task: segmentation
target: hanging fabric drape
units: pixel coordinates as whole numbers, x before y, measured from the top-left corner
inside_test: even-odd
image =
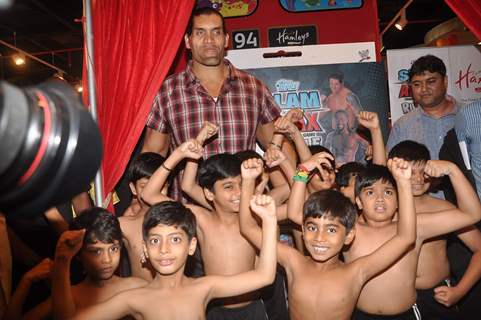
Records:
[[[466,0],[462,1],[456,0],[444,0],[449,6],[456,14],[459,18],[470,30],[477,38],[481,42],[481,1],[477,0]]]
[[[102,165],[104,199],[107,194],[111,192],[121,177],[144,127],[153,100],[173,61],[183,37],[188,20],[194,4],[194,0],[171,1],[147,0],[99,0],[93,1],[92,10],[94,46],[94,65],[98,122],[104,145],[104,154]],[[83,87],[87,89],[87,78],[84,71]],[[89,100],[84,94],[84,103]]]

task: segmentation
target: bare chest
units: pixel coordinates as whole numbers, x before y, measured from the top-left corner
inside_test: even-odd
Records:
[[[202,226],[202,235],[199,240],[200,242],[201,252],[206,274],[220,274],[229,275],[253,269],[255,260],[256,252],[250,243],[241,236],[238,224],[230,225],[226,225],[215,223],[207,223]]]
[[[349,319],[355,306],[361,287],[350,275],[344,272],[331,271],[323,272],[322,273],[318,270],[310,270],[307,267],[304,272],[297,272],[289,284],[289,303],[290,315],[292,319],[304,319],[313,318],[313,315],[323,315],[321,319]]]
[[[169,290],[164,292],[142,295],[141,299],[137,299],[132,304],[133,311],[136,313],[136,318],[147,320],[152,319],[167,319],[171,320],[198,319],[205,319],[206,297],[206,293],[194,289],[190,292],[184,289],[175,291],[175,293]]]

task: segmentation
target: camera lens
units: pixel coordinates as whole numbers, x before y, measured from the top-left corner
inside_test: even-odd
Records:
[[[71,87],[62,81],[51,81],[40,85],[23,89],[15,87],[5,82],[0,82],[0,210],[9,214],[29,216],[41,213],[49,207],[67,201],[77,194],[88,189],[89,184],[99,167],[102,155],[102,145],[98,127]]]

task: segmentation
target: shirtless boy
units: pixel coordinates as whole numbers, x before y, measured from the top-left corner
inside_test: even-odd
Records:
[[[134,203],[128,208],[126,212],[119,220],[123,235],[123,240],[128,253],[131,272],[132,276],[141,278],[150,281],[153,279],[153,270],[143,255],[142,244],[142,223],[144,216],[148,209],[150,203],[146,203],[140,195],[152,174],[161,166],[164,161],[163,157],[156,153],[146,152],[138,155],[129,169],[129,185],[134,198]],[[165,183],[159,190],[158,202],[168,199],[165,195],[167,188]]]
[[[49,260],[45,260],[41,265],[37,266],[33,272],[29,272],[30,278],[35,279],[41,277],[46,278],[49,274],[53,279],[51,298],[41,303],[22,317],[22,306],[26,293],[15,292],[9,306],[9,313],[5,318],[10,319],[43,319],[51,317],[52,313],[58,319],[66,319],[79,309],[104,301],[122,291],[142,286],[146,284],[144,280],[136,278],[123,278],[113,275],[119,265],[122,236],[118,220],[110,213],[100,208],[93,208],[85,211],[71,223],[70,230],[63,233],[58,241],[52,271]],[[76,285],[70,287],[70,261],[79,252],[78,257],[86,274],[85,280]],[[60,287],[69,292],[71,300],[67,300],[55,289]]]
[[[199,184],[202,188],[205,197],[214,210],[209,210],[203,207],[192,205],[187,206],[195,215],[197,222],[197,233],[204,269],[206,275],[221,275],[226,276],[248,271],[254,268],[256,256],[256,249],[240,234],[239,223],[240,186],[240,162],[236,155],[224,153],[210,157],[203,162],[198,175]],[[156,203],[160,187],[172,169],[185,158],[198,159],[202,156],[202,148],[196,140],[190,140],[175,149],[160,168],[155,172],[142,194],[143,199],[149,203]],[[237,297],[215,301],[216,305],[208,310],[207,319],[215,319],[225,317],[225,314],[229,314],[231,318],[235,315],[241,315],[247,313],[249,319],[266,319],[265,309],[257,291]]]
[[[481,233],[475,226],[470,226],[456,232],[457,237],[473,252],[469,265],[459,283],[455,284],[452,280],[450,274],[450,268],[446,250],[447,242],[446,237],[438,237],[424,241],[420,253],[416,278],[417,304],[421,312],[423,319],[459,319],[460,315],[455,305],[473,286],[481,278]],[[436,198],[427,193],[431,183],[424,175],[424,167],[430,159],[429,150],[423,145],[416,142],[407,140],[400,143],[393,147],[389,153],[389,158],[398,157],[410,162],[413,169],[411,180],[416,213],[430,213],[435,211],[451,209],[455,206],[445,200]]]
[[[259,262],[255,270],[229,276],[209,276],[197,278],[189,278],[184,275],[185,264],[188,256],[194,253],[197,240],[195,236],[196,220],[191,211],[179,203],[171,201],[165,201],[151,207],[145,217],[143,225],[144,249],[146,255],[155,269],[156,273],[154,280],[145,287],[123,292],[102,303],[79,312],[74,319],[118,319],[129,314],[138,319],[205,319],[205,310],[209,301],[214,298],[238,295],[266,286],[274,280],[276,265],[276,220],[274,202],[264,198],[258,198],[251,205],[253,210],[262,220],[263,224],[262,245]]]
[[[288,281],[289,312],[291,320],[320,318],[325,319],[346,320],[350,318],[360,292],[366,281],[388,267],[411,246],[415,239],[415,217],[413,200],[410,190],[410,168],[407,163],[396,159],[388,162],[400,186],[400,196],[402,200],[398,233],[389,241],[374,252],[351,263],[343,263],[338,257],[344,245],[348,245],[353,240],[355,232],[354,228],[357,212],[353,204],[338,191],[324,190],[311,194],[304,205],[302,221],[304,241],[310,256],[305,256],[289,246],[278,243],[278,262],[285,268]],[[249,199],[253,193],[256,177],[261,173],[259,160],[251,159],[242,163],[241,226],[241,231],[255,246],[260,246],[262,238],[260,228],[248,209]],[[304,162],[296,174],[290,201],[297,201],[300,208],[304,202],[307,180],[302,170],[313,171],[316,167],[322,171],[322,165],[329,165],[330,154],[321,153]]]
[[[415,284],[419,253],[424,240],[448,233],[473,224],[481,218],[481,206],[476,194],[462,173],[454,164],[444,161],[428,161],[425,168],[425,174],[432,177],[449,176],[459,200],[459,209],[455,208],[427,214],[417,213],[417,235],[415,245],[406,254],[387,270],[369,281],[364,287],[358,300],[356,313],[354,319],[386,318],[391,319],[419,319],[419,310],[415,307],[416,297]],[[383,245],[396,234],[399,222],[394,219],[398,204],[402,206],[404,201],[401,197],[397,198],[396,194],[402,192],[398,181],[396,193],[396,184],[386,168],[382,166],[372,165],[358,175],[356,181],[356,201],[364,219],[359,219],[356,225],[356,238],[344,256],[347,262],[355,261],[359,258],[371,253]]]

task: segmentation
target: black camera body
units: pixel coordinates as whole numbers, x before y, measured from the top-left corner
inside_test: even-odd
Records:
[[[4,82],[0,82],[0,211],[9,214],[28,216],[39,214],[50,207],[67,201],[80,192],[87,190],[100,165],[102,154],[102,145],[99,129],[89,112],[82,104],[79,97],[71,87],[63,81],[52,80],[37,86],[21,89]]]

